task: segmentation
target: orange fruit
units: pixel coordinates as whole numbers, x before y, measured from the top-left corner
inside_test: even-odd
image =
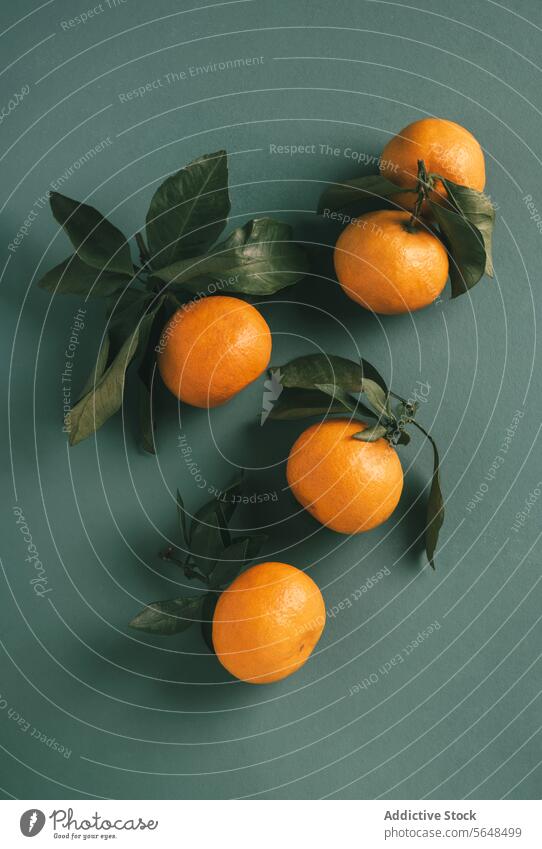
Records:
[[[320,523],[340,533],[353,534],[372,529],[387,520],[397,505],[403,488],[403,472],[397,453],[387,440],[382,438],[374,442],[362,442],[352,438],[355,433],[365,429],[367,425],[361,422],[343,418],[326,420],[311,426],[302,433],[292,447],[287,464],[287,476],[288,484],[297,501]]]
[[[483,151],[475,137],[461,125],[441,118],[426,118],[414,122],[403,129],[386,144],[381,154],[380,173],[392,182],[404,188],[415,188],[417,182],[418,160],[423,160],[428,173],[436,173],[453,182],[482,192],[485,185],[485,164]],[[416,193],[392,195],[391,199],[405,208],[412,211],[416,200]],[[431,198],[435,202],[446,196],[444,187],[438,180]],[[429,211],[426,204],[424,212]]]
[[[157,358],[160,373],[168,389],[180,400],[197,407],[209,408],[223,404],[261,375],[269,363],[272,345],[270,329],[264,318],[253,306],[239,299],[225,296],[213,296],[190,302],[175,312],[162,332]]]
[[[296,671],[307,661],[323,631],[326,615],[324,600],[318,587],[306,573],[290,565],[278,562],[265,562],[252,567],[240,575],[220,596],[214,612],[212,631],[213,646],[220,662],[233,675],[239,679],[254,684],[272,683],[288,676]]]
[[[442,243],[427,226],[418,223],[412,228],[410,224],[411,214],[401,210],[381,210],[363,215],[351,222],[341,234],[335,247],[334,258],[336,274],[341,285],[348,297],[376,313],[395,314],[413,311],[429,305],[443,290],[447,280],[449,268],[448,255]]]

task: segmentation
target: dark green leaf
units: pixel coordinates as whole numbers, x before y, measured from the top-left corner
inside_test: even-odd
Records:
[[[214,613],[219,596],[217,593],[207,593],[204,598],[202,606],[201,615],[202,620],[201,625],[202,635],[206,644],[212,653],[215,654],[215,652],[212,640],[212,626]]]
[[[151,322],[147,322],[145,334],[140,337],[140,348],[144,353],[138,369],[139,383],[139,395],[140,431],[141,443],[144,450],[152,454],[156,454],[154,437],[156,425],[154,413],[154,395],[153,386],[156,367],[156,349],[165,321],[165,317],[163,307],[164,295],[157,300],[151,312],[154,316]]]
[[[210,575],[210,585],[214,588],[226,586],[234,580],[247,561],[249,546],[249,538],[245,537],[236,540],[221,552],[220,560],[217,561]]]
[[[187,525],[188,514],[184,506],[184,503],[180,492],[177,488],[177,510],[179,525],[183,538],[183,543],[188,546],[189,540],[188,523]]]
[[[444,520],[444,502],[441,490],[440,481],[440,466],[438,450],[435,441],[427,431],[420,425],[414,421],[415,426],[422,432],[431,443],[433,450],[433,472],[427,508],[426,526],[425,533],[425,544],[427,556],[431,567],[435,570],[434,556],[437,546],[440,529]]]
[[[334,401],[321,392],[302,389],[284,389],[279,398],[273,405],[266,418],[273,420],[293,420],[313,416],[344,412],[344,407],[338,400]]]
[[[332,384],[316,384],[317,389],[333,398],[335,402],[339,402],[343,408],[353,413],[361,413],[370,417],[374,417],[375,413],[360,401],[355,399],[350,395],[339,387]]]
[[[360,205],[388,198],[389,196],[411,190],[404,189],[379,175],[369,175],[338,183],[334,183],[327,187],[321,196],[318,207],[318,214],[337,211],[352,205]]]
[[[203,253],[214,243],[224,228],[230,209],[228,182],[227,153],[222,150],[215,153],[204,155],[165,180],[152,197],[146,220],[146,235],[154,267],[163,267],[185,258]]]
[[[230,508],[230,506],[217,499],[214,498],[204,505],[195,513],[192,525],[191,534],[191,545],[194,538],[194,534],[196,530],[195,524],[208,525],[219,530],[221,535],[222,545],[230,545],[230,537],[225,510]]]
[[[356,410],[356,403],[353,397],[339,387],[333,384],[317,384],[315,388],[337,401],[348,411],[353,412]]]
[[[155,374],[156,362],[156,346],[158,345],[162,331],[166,321],[163,308],[165,296],[160,296],[154,303],[149,310],[149,314],[153,316],[152,321],[146,324],[145,333],[140,335],[140,348],[144,353],[138,369],[138,373],[140,378],[148,389],[150,390]]]
[[[87,264],[96,268],[133,276],[133,267],[129,246],[123,234],[94,208],[53,191],[50,196],[50,204],[54,217],[65,230],[80,258]]]
[[[156,454],[155,443],[154,439],[155,433],[155,427],[152,389],[151,392],[140,378],[138,386],[139,396],[138,400],[139,406],[139,427],[141,446],[146,453]]]
[[[225,524],[229,523],[238,504],[242,489],[244,478],[244,471],[242,468],[236,477],[232,482],[220,495],[218,499],[221,507]]]
[[[190,536],[190,544],[191,556],[204,575],[210,575],[217,559],[221,554],[225,546],[230,544],[230,535],[228,529],[223,507],[220,501],[213,499],[197,511],[192,521]]]
[[[477,191],[441,178],[453,207],[471,224],[481,233],[486,253],[485,275],[493,277],[492,248],[492,238],[495,219],[495,210],[489,198],[482,193]]]
[[[39,286],[47,291],[57,294],[71,294],[98,297],[108,296],[129,286],[132,280],[131,276],[103,271],[91,266],[81,260],[77,254],[73,255],[46,273],[39,282]]]
[[[75,405],[68,416],[69,426],[69,439],[70,445],[75,445],[99,429],[122,405],[126,369],[135,355],[138,346],[139,328],[136,328],[126,341],[113,361],[92,388]]]
[[[116,355],[126,340],[133,332],[135,327],[140,327],[146,316],[153,315],[158,306],[158,301],[151,307],[152,301],[151,296],[140,293],[133,298],[134,293],[126,292],[121,297],[113,306],[113,310],[109,317],[108,324],[112,354]],[[145,333],[142,338],[146,338]]]
[[[135,235],[136,242],[139,249],[140,261],[143,266],[146,266],[150,258],[149,252],[147,247],[142,233],[138,231]]]
[[[386,436],[387,432],[387,428],[378,424],[369,427],[357,433],[353,434],[354,439],[365,442],[374,442]]]
[[[208,281],[214,281],[220,290],[256,295],[268,295],[293,284],[307,274],[308,260],[305,250],[291,240],[292,232],[290,226],[270,218],[254,219],[236,230],[223,242],[219,244],[208,254],[194,259],[181,261],[155,271],[155,275],[165,282],[186,288],[193,292],[200,292]]]
[[[254,559],[259,556],[262,548],[269,538],[267,534],[261,533],[256,533],[248,536],[247,558],[249,561]]]
[[[486,263],[486,253],[481,233],[476,227],[459,214],[439,204],[429,201],[432,212],[439,226],[450,255],[450,276],[452,291],[452,299],[464,293],[474,286],[483,276]]]
[[[79,400],[89,393],[97,384],[104,373],[108,362],[110,347],[109,335],[107,333],[103,339],[99,350],[97,359],[94,367],[83,387],[79,396]]]
[[[427,508],[427,521],[425,535],[425,543],[427,556],[430,564],[433,569],[435,568],[434,557],[437,546],[440,529],[444,520],[444,503],[440,483],[440,472],[438,451],[434,440],[430,438],[433,449],[434,457],[434,464],[433,473]]]
[[[184,631],[196,621],[200,621],[203,599],[202,595],[190,597],[183,597],[155,602],[148,605],[129,622],[130,627],[144,631],[152,634],[171,635]]]
[[[106,315],[109,322],[115,321],[120,314],[128,311],[135,306],[151,302],[151,296],[149,292],[143,291],[134,288],[130,288],[120,293],[110,296],[107,300],[107,306]]]
[[[386,384],[379,373],[371,364],[364,360],[358,363],[339,356],[323,354],[312,354],[295,359],[275,370],[280,372],[280,381],[285,388],[308,389],[314,389],[317,385],[331,384],[339,387],[345,391],[358,393],[363,390],[363,378],[375,381],[387,395],[388,391]]]
[[[377,382],[364,377],[362,383],[362,391],[367,398],[373,410],[377,413],[378,417],[390,418],[391,412],[388,395]]]

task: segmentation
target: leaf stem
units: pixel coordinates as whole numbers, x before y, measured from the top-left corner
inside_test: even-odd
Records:
[[[436,444],[433,438],[416,420],[412,418],[410,421],[415,427],[424,434],[426,438],[428,438],[432,445],[435,450],[436,448]]]
[[[417,184],[416,189],[418,194],[414,210],[408,223],[407,227],[411,232],[415,230],[418,224],[422,206],[428,195],[427,182],[428,179],[424,161],[419,159],[417,165],[418,165]]]
[[[196,578],[204,583],[209,584],[208,577],[188,564],[188,557],[184,562],[180,559],[172,555],[174,550],[171,546],[159,553],[159,557],[163,560],[174,563],[184,570],[185,575],[187,579],[194,579]]]

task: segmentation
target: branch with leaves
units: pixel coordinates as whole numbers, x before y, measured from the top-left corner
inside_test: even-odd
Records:
[[[440,484],[440,463],[438,450],[434,439],[415,419],[419,405],[404,399],[392,392],[376,368],[363,358],[358,363],[339,356],[324,354],[315,354],[297,358],[273,370],[279,374],[283,390],[267,418],[277,420],[295,420],[307,417],[349,413],[352,418],[377,420],[372,425],[354,434],[352,438],[369,443],[385,437],[392,445],[407,445],[410,441],[409,426],[415,426],[429,441],[433,450],[433,470],[427,506],[425,537],[425,547],[430,566],[435,569],[434,557],[440,529],[444,520],[444,504]]]
[[[220,594],[237,576],[241,570],[258,556],[268,537],[264,534],[248,534],[233,536],[228,526],[241,497],[243,474],[217,497],[210,500],[190,519],[179,492],[177,492],[177,509],[181,546],[168,548],[160,554],[161,559],[174,564],[182,570],[185,579],[198,581],[203,586],[197,595],[187,595],[148,604],[130,621],[130,627],[153,634],[172,635],[186,630],[196,623],[200,623],[203,636],[209,648],[213,651],[211,629],[214,610]]]
[[[225,228],[230,210],[227,155],[224,150],[201,157],[166,179],[154,193],[146,216],[145,233],[136,233],[140,265],[133,263],[129,244],[122,232],[92,207],[56,193],[50,195],[52,213],[71,241],[75,253],[44,275],[38,284],[49,293],[108,298],[109,308],[107,329],[93,370],[67,420],[70,444],[74,445],[91,435],[122,407],[127,368],[139,359],[140,427],[142,446],[154,454],[154,421],[152,383],[155,361],[155,349],[162,329],[169,318],[184,302],[194,296],[222,290],[247,296],[267,296],[295,283],[307,274],[308,262],[305,251],[292,241],[291,226],[270,218],[254,219],[237,228],[222,242],[214,244]]]
[[[450,276],[452,299],[465,293],[475,286],[484,275],[493,277],[492,238],[495,219],[495,210],[489,198],[483,193],[455,183],[436,173],[428,173],[424,163],[422,159],[418,163],[418,177],[416,189],[402,188],[380,175],[370,175],[330,185],[322,194],[318,208],[319,215],[346,209],[359,215],[367,210],[389,205],[388,199],[403,194],[416,196],[414,219],[418,219],[423,209],[428,208],[438,228],[439,235],[447,250],[450,258]],[[444,186],[445,195],[436,200],[435,187]]]

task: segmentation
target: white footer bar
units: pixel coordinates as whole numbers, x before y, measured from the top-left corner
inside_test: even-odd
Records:
[[[238,849],[294,849],[301,846],[316,849],[351,846],[366,849],[409,847],[413,849],[478,847],[482,849],[538,849],[542,846],[541,803],[537,801],[461,801],[445,800],[434,802],[365,800],[355,801],[185,801],[169,800],[71,801],[32,800],[0,802],[2,846],[29,845],[29,839],[36,837],[35,848],[71,843],[122,846],[173,846],[206,847],[231,845]]]

